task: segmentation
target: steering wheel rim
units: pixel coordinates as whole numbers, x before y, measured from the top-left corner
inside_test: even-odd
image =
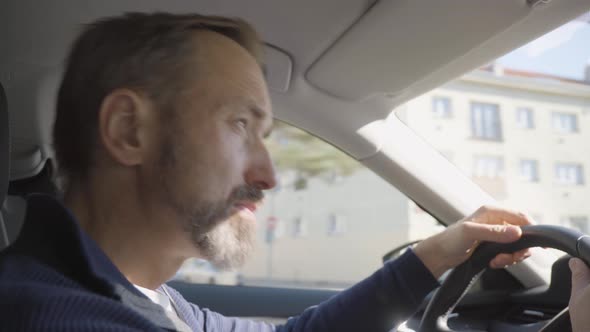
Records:
[[[529,247],[545,247],[559,249],[574,257],[582,259],[586,264],[590,266],[590,236],[574,230],[559,226],[548,225],[522,226],[522,237],[517,241],[505,244],[488,242],[480,244],[469,259],[451,271],[445,280],[433,296],[426,309],[420,324],[419,332],[450,332],[454,331],[447,326],[447,317],[465,294],[469,288],[477,278],[487,267],[492,258],[501,253],[512,253]],[[550,331],[552,322],[544,327],[542,331]]]

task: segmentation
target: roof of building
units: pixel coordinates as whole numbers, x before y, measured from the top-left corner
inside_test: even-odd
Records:
[[[484,71],[492,72],[499,76],[506,76],[528,78],[533,79],[544,80],[548,80],[571,83],[577,84],[590,85],[590,81],[578,80],[555,75],[548,74],[515,69],[506,68],[498,64],[492,64],[479,68]]]

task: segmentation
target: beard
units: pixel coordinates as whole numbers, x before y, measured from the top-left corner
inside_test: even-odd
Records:
[[[191,238],[193,244],[199,251],[201,255],[219,269],[230,269],[242,266],[253,250],[256,236],[256,224],[249,220],[243,220],[238,213],[231,214],[236,202],[245,200],[255,202],[262,200],[263,194],[261,190],[256,187],[245,185],[235,189],[229,199],[224,203],[218,203],[213,205],[209,205],[209,210],[204,219],[199,213],[194,213],[189,219],[185,219],[190,230]],[[202,224],[211,225],[210,231],[203,232]]]
[[[200,257],[207,260],[219,269],[232,269],[242,266],[253,251],[256,237],[256,224],[248,220],[243,220],[239,214],[234,212],[237,203],[242,201],[255,202],[261,201],[264,197],[262,190],[255,186],[243,185],[236,187],[227,198],[216,201],[204,200],[201,195],[207,188],[201,186],[201,192],[194,195],[184,195],[174,188],[183,187],[181,181],[185,180],[179,175],[191,169],[191,165],[187,161],[195,161],[199,158],[186,158],[187,154],[181,151],[181,145],[174,143],[173,136],[163,140],[158,169],[160,184],[163,194],[163,199],[175,212],[182,228],[190,237],[192,245],[198,250]]]

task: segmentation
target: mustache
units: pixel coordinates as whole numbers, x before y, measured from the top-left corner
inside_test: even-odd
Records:
[[[255,186],[249,185],[242,185],[233,190],[230,196],[229,200],[230,202],[249,201],[257,203],[264,199],[264,194],[262,190]]]
[[[264,199],[264,194],[262,190],[255,186],[249,185],[242,185],[235,188],[231,193],[229,197],[225,202],[221,201],[210,204],[201,209],[197,209],[193,215],[190,224],[193,230],[193,236],[198,241],[202,241],[207,235],[210,230],[231,216],[233,204],[237,202],[250,201],[248,202],[258,203]]]

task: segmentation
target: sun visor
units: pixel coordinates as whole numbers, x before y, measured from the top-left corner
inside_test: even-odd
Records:
[[[439,1],[426,0],[396,1],[384,0],[377,3],[313,64],[305,76],[309,82],[318,88],[334,96],[351,101],[362,101],[377,95],[397,96],[405,94],[407,89],[454,61],[459,61],[472,50],[517,22],[525,18],[533,9],[524,1],[455,0]]]
[[[267,43],[264,48],[264,64],[267,83],[270,89],[277,92],[286,92],[288,91],[291,78],[293,63],[289,55],[283,51]]]

